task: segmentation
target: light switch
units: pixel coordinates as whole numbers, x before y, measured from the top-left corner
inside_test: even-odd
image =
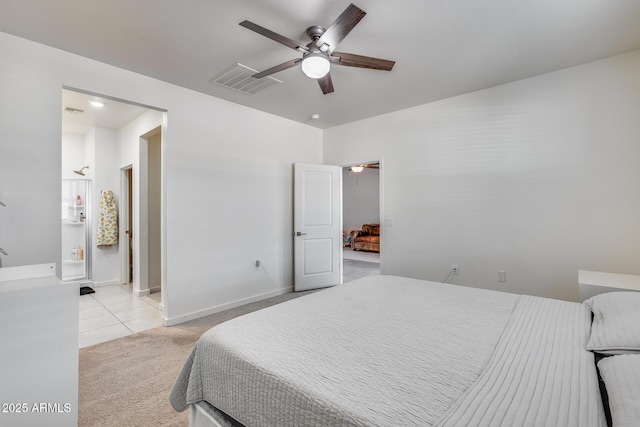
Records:
[[[498,273],[498,277],[497,281],[500,282],[506,282],[506,272],[502,270],[498,270],[497,273]]]
[[[393,222],[392,218],[385,218],[384,222],[384,226],[387,227],[392,227],[393,223]]]

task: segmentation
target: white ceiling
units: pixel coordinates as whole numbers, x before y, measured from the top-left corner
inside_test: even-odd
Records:
[[[67,90],[62,90],[62,132],[81,135],[84,135],[95,126],[118,130],[148,110],[143,107],[89,94],[80,93],[75,91]],[[101,102],[104,106],[98,107],[91,105],[92,100]],[[68,108],[74,110],[74,112],[67,111]]]
[[[209,83],[212,78],[238,62],[259,71],[300,56],[297,52],[237,25],[246,19],[292,39],[307,43],[306,28],[312,25],[328,26],[349,4],[349,0],[138,0],[134,1],[36,0],[24,1],[0,0],[0,30],[208,94],[317,127],[326,128],[576,65],[640,48],[640,0],[353,0],[368,13],[339,46],[339,51],[395,60],[396,64],[391,72],[334,66],[331,71],[335,92],[324,96],[315,82],[304,76],[298,67],[273,75],[284,82],[252,96],[245,95]],[[320,114],[320,120],[310,120],[311,114]]]

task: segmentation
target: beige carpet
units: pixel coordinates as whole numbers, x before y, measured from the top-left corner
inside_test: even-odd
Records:
[[[215,325],[244,314],[291,299],[308,294],[308,292],[291,293],[250,304],[171,327],[160,327],[97,345],[80,349],[79,362],[79,426],[151,426],[155,427],[168,426],[187,426],[188,410],[178,414],[171,406],[168,399],[171,388],[181,368],[201,334]]]

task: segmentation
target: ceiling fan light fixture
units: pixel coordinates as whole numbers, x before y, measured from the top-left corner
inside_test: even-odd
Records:
[[[312,52],[304,56],[302,62],[301,67],[304,74],[311,78],[316,79],[322,78],[329,72],[330,68],[330,63],[326,55],[327,54]]]
[[[334,92],[332,77],[330,73],[331,63],[341,66],[364,68],[378,70],[391,71],[395,62],[382,59],[348,53],[334,52],[343,39],[350,33],[367,13],[351,3],[328,28],[316,25],[307,28],[306,33],[312,40],[305,46],[297,41],[281,35],[247,20],[241,21],[239,25],[303,54],[302,58],[298,57],[258,73],[251,75],[255,79],[261,79],[275,73],[300,65],[305,75],[317,81],[323,94],[328,94]]]

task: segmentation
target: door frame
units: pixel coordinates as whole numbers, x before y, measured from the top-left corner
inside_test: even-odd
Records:
[[[149,196],[148,183],[148,139],[160,132],[162,142],[162,126],[158,126],[138,136],[138,160],[137,164],[121,167],[121,182],[122,200],[128,200],[128,177],[125,170],[131,169],[132,206],[127,207],[128,203],[120,203],[120,218],[128,218],[129,210],[132,210],[132,222],[129,226],[133,233],[133,269],[132,292],[138,297],[151,294],[149,286],[148,202]],[[126,242],[125,221],[120,221],[120,243],[124,249],[121,253],[121,283],[128,283],[128,275],[126,271],[128,264],[129,248]],[[160,239],[163,243],[164,230],[162,224],[164,215],[163,202],[161,200],[161,234]],[[161,260],[161,292],[164,288],[162,283],[164,264]],[[161,198],[164,200],[162,177],[163,173],[161,172]],[[159,149],[163,150],[163,144]],[[161,161],[161,171],[163,166]]]
[[[380,156],[379,159],[355,162],[343,163],[339,164],[340,168],[344,168],[366,164],[379,163],[379,213],[380,235],[380,273],[381,275],[385,274],[384,265],[384,249],[386,238],[386,227],[392,227],[392,222],[390,218],[386,218],[384,212],[384,156]],[[341,222],[343,222],[344,210],[344,204],[343,202],[341,213]],[[341,283],[343,283],[343,277],[341,277]],[[344,186],[344,180],[342,184]]]
[[[121,190],[120,188],[121,199],[119,216],[120,216],[119,226],[120,246],[123,250],[120,251],[121,255],[120,270],[120,283],[125,284],[129,284],[129,261],[131,249],[129,243],[129,237],[126,232],[128,228],[133,234],[135,221],[130,222],[129,218],[134,216],[134,210],[129,201],[134,199],[135,192],[134,183],[134,169],[132,163],[120,168],[120,176]],[[132,260],[133,267],[135,271],[135,264]]]

